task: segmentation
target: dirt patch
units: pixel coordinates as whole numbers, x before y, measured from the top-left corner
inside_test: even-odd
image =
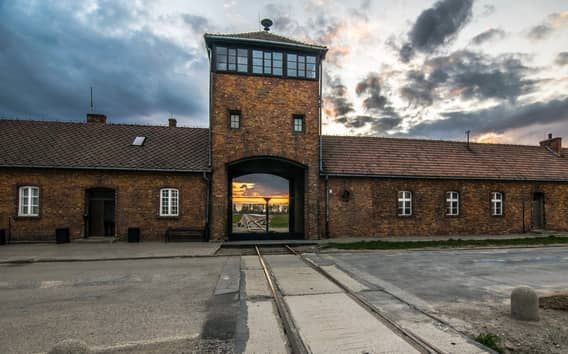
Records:
[[[568,312],[551,309],[540,309],[540,322],[528,322],[518,321],[511,318],[509,304],[499,304],[492,306],[482,303],[469,303],[467,304],[458,304],[446,305],[437,309],[444,317],[457,328],[473,338],[482,333],[492,333],[499,336],[504,353],[526,354],[533,353],[542,354],[547,353],[560,354],[568,352]]]
[[[539,307],[546,309],[553,309],[557,310],[568,311],[568,293],[559,293],[561,294],[556,294],[545,296],[539,297]]]

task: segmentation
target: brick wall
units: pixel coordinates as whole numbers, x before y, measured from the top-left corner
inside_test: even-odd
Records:
[[[329,187],[332,191],[329,200],[329,231],[331,237],[415,236],[428,235],[498,234],[523,232],[523,217],[526,231],[532,229],[532,204],[533,192],[543,192],[545,196],[545,229],[568,231],[568,184],[516,182],[440,180],[349,178],[329,177]],[[397,193],[400,189],[413,192],[413,215],[408,217],[398,216],[397,205]],[[446,216],[445,194],[448,190],[460,192],[460,216]],[[490,216],[490,194],[495,191],[502,192],[504,196],[504,216]],[[343,201],[342,194],[345,189],[351,193],[348,201]],[[326,195],[322,187],[322,198]]]
[[[212,205],[211,216],[212,230],[211,235],[212,239],[225,239],[228,229],[227,221],[228,199],[227,163],[254,156],[274,156],[286,158],[307,166],[304,215],[306,237],[317,238],[319,234],[318,226],[319,156],[318,105],[319,85],[317,81],[212,73],[212,83],[213,91],[211,112],[212,148],[213,171],[212,176]],[[299,134],[292,131],[293,114],[305,115],[305,132]],[[229,110],[241,110],[241,128],[236,130],[229,128]]]
[[[25,240],[48,238],[54,238],[55,228],[70,227],[71,238],[81,238],[84,233],[84,218],[86,199],[85,191],[90,188],[100,187],[116,189],[116,232],[122,239],[126,236],[128,227],[141,227],[142,240],[163,240],[165,230],[169,227],[205,227],[205,199],[207,185],[200,174],[180,174],[90,171],[33,169],[0,169],[0,229],[8,229],[10,217],[12,239]],[[40,186],[40,217],[17,217],[18,197],[18,186],[31,185]],[[159,217],[159,190],[164,187],[179,188],[179,217],[169,218]]]

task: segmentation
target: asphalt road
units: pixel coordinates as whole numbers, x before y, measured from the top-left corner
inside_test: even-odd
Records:
[[[375,285],[392,285],[419,298],[432,304],[438,304],[457,301],[482,301],[498,299],[504,300],[509,298],[511,289],[518,286],[529,286],[541,293],[559,290],[568,290],[568,247],[558,248],[529,248],[480,250],[416,251],[357,253],[344,253],[332,255],[328,259],[350,269],[355,277],[365,279],[370,282],[374,282],[373,278],[380,283]]]
[[[165,348],[172,343],[188,348],[201,331],[209,311],[208,307],[226,257],[211,257],[209,258],[59,263],[41,263],[17,265],[0,265],[0,353],[29,353],[47,351],[56,343],[65,339],[81,339],[91,346],[102,348],[117,348],[126,344],[138,343],[147,348]]]

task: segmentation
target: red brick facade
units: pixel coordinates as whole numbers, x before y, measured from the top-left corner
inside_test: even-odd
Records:
[[[319,82],[312,80],[289,80],[278,78],[249,76],[217,73],[213,73],[211,85],[213,90],[211,114],[212,154],[212,183],[211,238],[217,240],[226,239],[228,231],[227,219],[228,201],[228,187],[227,164],[245,158],[257,156],[274,156],[294,161],[307,167],[304,216],[305,224],[305,233],[308,238],[316,238],[320,236],[318,227],[319,153]],[[241,128],[232,130],[229,125],[229,113],[233,110],[241,111]],[[304,115],[305,129],[304,133],[294,133],[292,125],[295,114]]]
[[[568,230],[568,183],[513,182],[499,181],[476,181],[437,179],[347,178],[331,177],[328,182],[329,202],[329,237],[370,237],[395,236],[452,235],[490,234],[521,233],[533,229],[533,216],[532,201],[534,192],[544,192],[545,229],[564,231]],[[412,191],[412,216],[398,216],[397,203],[398,191]],[[459,216],[446,216],[446,194],[449,190],[459,192]],[[492,216],[490,206],[491,192],[502,192],[504,199],[503,216]],[[344,191],[349,191],[349,197],[344,199]],[[322,197],[326,194],[322,188]]]
[[[101,187],[114,189],[116,193],[116,235],[124,240],[128,227],[140,227],[142,240],[163,240],[167,227],[184,227],[205,228],[205,205],[207,185],[201,174],[120,172],[89,171],[81,170],[29,169],[2,169],[0,173],[0,229],[9,230],[11,240],[36,240],[47,239],[54,240],[55,228],[69,228],[72,239],[83,237],[85,228],[86,194],[87,189]],[[37,186],[40,190],[39,209],[39,217],[18,217],[18,187],[25,185]],[[179,217],[159,217],[159,197],[160,189],[168,187],[179,189]]]

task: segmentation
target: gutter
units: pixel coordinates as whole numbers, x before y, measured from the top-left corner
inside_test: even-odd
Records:
[[[189,170],[177,169],[163,169],[155,168],[157,169],[147,168],[138,168],[116,167],[86,167],[60,166],[38,165],[0,165],[0,168],[18,168],[41,169],[51,169],[74,170],[91,170],[114,171],[144,172],[164,172],[187,173],[195,173],[210,172],[210,169]]]
[[[211,39],[238,42],[249,42],[269,44],[275,46],[287,47],[292,48],[301,48],[327,52],[328,48],[323,46],[319,46],[297,43],[289,43],[277,41],[265,40],[259,39],[239,38],[227,36],[208,34],[204,36],[206,40]]]
[[[483,177],[481,176],[477,177],[455,176],[419,176],[397,175],[363,174],[365,173],[329,173],[323,172],[319,175],[327,177],[329,176],[334,177],[346,177],[369,178],[382,178],[411,179],[428,179],[451,180],[474,180],[479,181],[490,180],[501,181],[524,182],[568,182],[568,178],[564,180],[550,179],[542,179],[520,178],[489,177]]]

